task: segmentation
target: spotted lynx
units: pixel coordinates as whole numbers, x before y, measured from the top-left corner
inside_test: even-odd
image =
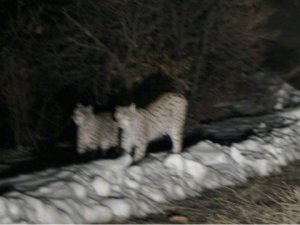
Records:
[[[115,117],[118,123],[118,127],[122,129],[121,147],[130,153],[134,147],[136,148],[133,157],[134,161],[138,161],[144,157],[149,141],[153,140],[164,135],[169,135],[172,141],[172,152],[177,153],[181,152],[184,127],[188,102],[187,102],[186,98],[179,94],[171,93],[165,93],[161,97],[144,109],[137,109],[134,104],[124,107],[116,107]]]
[[[96,115],[93,112],[92,106],[86,107],[78,103],[74,110],[73,115],[73,119],[75,123],[78,127],[77,134],[77,152],[81,154],[86,152],[88,150],[96,150],[99,146],[102,150],[106,150],[111,147],[118,145],[118,129],[117,124],[112,118],[110,113],[104,113]]]

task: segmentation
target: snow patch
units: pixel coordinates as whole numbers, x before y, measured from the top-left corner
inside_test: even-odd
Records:
[[[83,199],[87,197],[87,193],[85,187],[77,183],[73,182],[68,185],[72,188],[72,189],[75,194],[78,198]]]
[[[111,186],[107,181],[100,177],[95,177],[91,184],[97,194],[98,195],[104,197],[110,196],[109,195],[111,191]]]
[[[276,123],[281,123],[281,128],[274,128],[267,134],[269,123],[255,121],[258,135],[254,135],[248,139],[228,146],[224,146],[208,141],[202,141],[187,149],[183,153],[166,155],[166,153],[153,154],[136,165],[131,167],[132,159],[128,153],[115,160],[98,160],[91,163],[46,170],[32,174],[25,175],[6,181],[1,181],[1,185],[7,182],[17,187],[15,192],[7,193],[0,197],[0,223],[7,223],[23,221],[30,223],[108,223],[132,216],[143,216],[159,210],[159,203],[191,197],[200,195],[202,189],[213,189],[225,186],[239,184],[247,181],[248,177],[256,175],[266,176],[279,171],[281,167],[293,160],[300,158],[300,108],[277,113]],[[288,91],[278,91],[277,101],[285,107],[287,97],[294,96]],[[296,95],[300,98],[300,92]]]
[[[128,218],[131,214],[131,209],[130,204],[125,201],[122,199],[109,199],[104,201],[103,204],[104,205],[110,208],[115,217],[122,219],[124,218]]]
[[[112,211],[108,208],[100,205],[92,205],[88,207],[87,206],[83,207],[82,212],[84,219],[84,223],[107,223],[111,221],[112,221],[113,217]]]
[[[147,186],[143,186],[142,188],[141,186],[141,193],[144,193],[145,197],[146,195],[147,197],[155,202],[161,203],[166,202],[166,199],[163,192],[161,190],[151,187]]]
[[[184,164],[182,156],[178,154],[170,154],[170,156],[169,156],[165,159],[164,166],[170,170],[170,171],[175,172],[180,176],[182,176],[184,171]]]

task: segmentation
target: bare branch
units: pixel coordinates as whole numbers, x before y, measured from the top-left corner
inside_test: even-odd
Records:
[[[130,90],[131,84],[131,83],[128,76],[127,75],[126,70],[123,63],[119,60],[118,56],[105,44],[94,35],[87,29],[76,20],[72,17],[65,11],[63,12],[67,19],[75,25],[86,35],[94,41],[94,42],[98,47],[94,49],[102,50],[103,51],[111,57],[115,63],[118,69],[118,75],[123,81],[127,90]],[[80,45],[83,46],[87,47],[86,45],[82,44]],[[77,44],[79,43],[77,42],[76,42]]]

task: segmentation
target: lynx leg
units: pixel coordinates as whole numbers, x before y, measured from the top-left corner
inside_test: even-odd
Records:
[[[172,135],[171,134],[172,143],[173,147],[172,145],[172,152],[175,153],[180,153],[182,148],[182,132],[180,131],[174,131]]]
[[[141,161],[139,160],[143,159],[146,153],[146,149],[147,145],[145,144],[140,145],[142,146],[137,146],[135,150],[133,158],[134,162]]]
[[[103,141],[99,143],[99,147],[100,146],[102,151],[107,151],[105,150],[109,149],[110,145],[109,147],[109,142],[107,141]]]
[[[175,128],[173,128],[172,132],[170,136],[171,136],[173,146],[172,148],[172,152],[175,153],[180,153],[182,149],[183,137],[184,127],[185,119],[185,114],[183,114],[184,116],[184,118],[181,119],[180,122],[179,126]]]
[[[81,140],[79,139],[77,142],[77,151],[79,154],[83,154],[85,151],[86,147],[86,143],[85,143]]]

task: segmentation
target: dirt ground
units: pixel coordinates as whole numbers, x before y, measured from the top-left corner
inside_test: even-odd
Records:
[[[124,223],[137,224],[162,223],[212,223],[216,224],[231,223],[239,224],[248,223],[257,223],[261,224],[266,223],[300,223],[300,160],[288,166],[283,168],[281,173],[266,177],[257,177],[253,178],[247,183],[242,186],[231,187],[227,187],[212,191],[203,192],[201,197],[175,202],[169,203],[161,206],[161,213],[153,215],[143,219],[133,218],[122,222]]]

